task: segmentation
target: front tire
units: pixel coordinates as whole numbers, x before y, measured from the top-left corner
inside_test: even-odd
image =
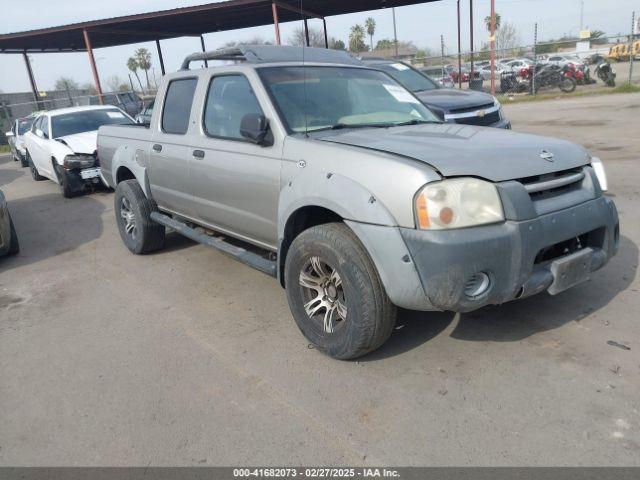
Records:
[[[387,295],[375,267],[366,250],[354,233],[344,223],[331,223],[313,227],[301,233],[293,242],[288,252],[285,263],[285,279],[287,298],[294,318],[302,333],[319,350],[334,358],[346,360],[362,356],[380,347],[390,336],[395,325],[397,310]]]
[[[560,81],[560,88],[562,92],[566,93],[570,93],[576,90],[577,83],[573,78],[565,77]]]
[[[26,154],[24,155],[20,155],[20,163],[22,168],[24,168],[29,167],[29,162],[26,156]]]
[[[60,191],[65,198],[71,198],[77,195],[79,193],[72,188],[68,176],[69,175],[64,169],[64,168],[56,163],[54,165],[59,182]]]
[[[147,254],[159,250],[164,246],[165,234],[165,227],[151,220],[150,216],[152,212],[157,211],[157,206],[154,201],[147,198],[136,180],[127,180],[118,184],[115,193],[114,199],[116,219],[121,237],[124,243],[131,252],[137,254]]]
[[[20,249],[19,244],[17,233],[12,219],[9,216],[10,228],[10,244],[8,252],[8,255],[13,255],[18,254]]]

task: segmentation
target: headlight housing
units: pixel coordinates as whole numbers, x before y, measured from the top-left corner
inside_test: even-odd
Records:
[[[454,178],[428,184],[415,196],[415,206],[416,226],[421,229],[437,230],[461,228],[496,223],[504,221],[504,214],[502,204],[497,189],[493,183],[473,178]]]
[[[608,190],[608,183],[605,169],[602,161],[597,157],[591,157],[591,165],[595,173],[597,178],[600,185],[601,190],[605,192]]]
[[[65,169],[82,169],[92,167],[95,165],[95,157],[91,155],[84,154],[74,154],[72,155],[67,155],[64,159],[63,165]]]

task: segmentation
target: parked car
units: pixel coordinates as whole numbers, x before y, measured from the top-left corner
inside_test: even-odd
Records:
[[[135,92],[127,92],[107,93],[103,95],[103,101],[104,105],[109,105],[117,107],[128,114],[129,116],[134,117],[142,110],[144,106],[143,102]],[[96,106],[101,104],[98,96],[91,96],[89,104]]]
[[[135,118],[136,123],[148,125],[150,123],[153,110],[155,101],[155,99],[149,102],[144,108]]]
[[[478,68],[478,71],[483,80],[490,81],[491,77],[491,68],[490,64],[488,65],[484,65]],[[497,82],[499,82],[501,77],[502,73],[508,70],[503,67],[496,62],[494,65],[494,77]]]
[[[114,211],[121,238],[131,252],[142,255],[163,248],[166,227],[213,247],[280,280],[297,325],[313,346],[335,358],[348,359],[366,354],[382,345],[394,329],[397,308],[466,312],[548,291],[554,295],[585,281],[617,252],[619,239],[618,217],[613,201],[601,193],[606,181],[602,163],[583,148],[563,140],[480,127],[442,123],[420,100],[386,73],[364,66],[345,52],[310,48],[293,47],[246,46],[188,56],[179,72],[163,77],[149,128],[116,125],[99,128],[98,151],[105,180],[115,189]],[[189,70],[190,62],[243,57],[247,60],[231,65]],[[253,246],[244,249],[225,238],[239,239]]]
[[[587,62],[575,55],[550,55],[543,63],[555,65],[561,67],[568,66],[572,66],[579,70],[584,71]]]
[[[25,153],[24,142],[24,135],[31,127],[36,116],[28,116],[28,117],[17,119],[13,122],[11,130],[5,134],[8,140],[10,146],[13,159],[20,162],[22,167],[28,166],[28,164]]]
[[[527,78],[530,74],[534,64],[534,61],[524,58],[521,59],[516,59],[506,63],[502,64],[504,71],[509,71],[515,73],[518,77],[523,78]]]
[[[120,109],[112,106],[87,106],[55,110],[43,113],[36,118],[30,131],[25,134],[25,153],[34,180],[39,181],[49,179],[59,184],[62,194],[68,198],[76,195],[101,182],[99,163],[96,153],[97,130],[101,125],[120,124],[133,124],[134,120]]]
[[[450,74],[449,74],[441,67],[424,67],[419,70],[424,74],[427,75],[431,80],[437,83],[440,87],[447,88],[454,88],[455,84],[452,79]]]
[[[0,189],[0,257],[7,255],[17,254],[19,251],[19,243],[17,233],[10,214],[5,197],[2,191]]]
[[[404,63],[385,60],[366,60],[362,62],[368,66],[384,71],[413,93],[443,121],[451,123],[468,124],[501,128],[511,128],[510,122],[504,116],[499,102],[492,96],[486,93],[469,90],[445,89],[441,88],[423,73]]]

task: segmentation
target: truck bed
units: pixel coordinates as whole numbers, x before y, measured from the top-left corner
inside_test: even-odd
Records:
[[[152,134],[151,130],[148,126],[141,124],[134,124],[132,125],[108,125],[100,127],[98,132],[97,149],[97,153],[102,172],[104,178],[111,187],[115,189],[116,183],[114,177],[116,173],[113,169],[114,157],[122,155],[134,157],[137,163],[145,166],[151,146]]]

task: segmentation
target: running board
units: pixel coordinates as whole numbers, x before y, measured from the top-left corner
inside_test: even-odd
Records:
[[[152,212],[150,216],[153,221],[172,229],[182,235],[202,244],[212,247],[255,269],[273,277],[277,277],[277,265],[275,261],[268,260],[257,254],[240,247],[233,245],[222,239],[210,236],[200,232],[179,221],[158,212]]]

